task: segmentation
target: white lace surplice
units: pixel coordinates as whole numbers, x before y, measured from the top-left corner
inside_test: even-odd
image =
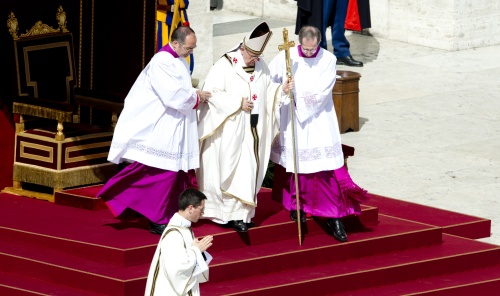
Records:
[[[290,52],[292,71],[294,81],[295,117],[297,165],[297,172],[305,174],[336,169],[340,168],[344,163],[340,136],[337,119],[332,98],[332,90],[335,82],[336,72],[336,60],[333,54],[322,49],[315,58],[305,58],[299,57],[297,48],[292,48]],[[286,168],[287,172],[293,172],[294,165],[293,160],[292,139],[290,113],[290,105],[288,100],[281,107],[281,117],[279,141],[274,141],[270,159]],[[269,66],[273,80],[281,83],[286,76],[285,55],[283,51],[271,61]]]
[[[193,108],[196,104],[197,99],[196,90],[192,87],[190,73],[185,59],[175,58],[168,52],[158,52],[137,79],[125,100],[125,106],[119,118],[114,134],[108,160],[115,163],[123,162],[123,160],[136,161],[149,166],[172,171],[195,169],[199,166],[199,153],[197,127],[196,112]]]

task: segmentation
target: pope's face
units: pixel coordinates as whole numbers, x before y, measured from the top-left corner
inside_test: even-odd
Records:
[[[243,48],[241,48],[241,53],[243,57],[244,61],[247,66],[254,66],[255,64],[255,62],[259,61],[259,60],[261,56],[256,56],[252,54],[248,51]]]

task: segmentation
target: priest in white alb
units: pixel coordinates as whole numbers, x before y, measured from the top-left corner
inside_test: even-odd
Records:
[[[203,213],[206,196],[201,192],[193,188],[189,188],[182,192],[179,198],[179,210],[171,219],[168,225],[162,235],[153,258],[149,271],[146,285],[145,296],[176,295],[200,296],[200,290],[199,284],[208,281],[209,275],[209,269],[208,265],[212,259],[211,255],[206,251],[212,244],[214,237],[210,235],[206,236],[201,239],[195,238],[191,227],[192,223],[197,222]]]
[[[261,56],[272,34],[267,24],[263,22],[248,34],[237,46],[226,53],[214,64],[206,78],[203,90],[211,92],[212,96],[209,101],[198,109],[198,128],[200,139],[200,167],[196,172],[199,189],[207,195],[207,199],[204,217],[220,224],[233,227],[237,232],[246,232],[251,226],[257,204],[257,195],[260,189],[267,169],[272,141],[278,132],[279,124],[279,107],[288,90],[292,86],[287,83],[283,85],[271,82],[268,68]]]

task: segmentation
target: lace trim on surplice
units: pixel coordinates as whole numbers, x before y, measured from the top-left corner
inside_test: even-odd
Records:
[[[328,159],[335,158],[343,154],[341,143],[337,143],[333,146],[321,147],[317,147],[309,149],[297,149],[297,158],[299,162],[316,161],[322,159]],[[282,156],[280,155],[285,152],[285,156],[288,160],[293,158],[293,152],[291,148],[286,149],[286,148],[278,143],[280,141],[275,141],[272,146],[272,153]]]
[[[197,158],[198,154],[193,152],[185,153],[180,152],[176,151],[168,151],[156,148],[142,144],[131,142],[133,143],[112,143],[111,149],[128,150],[134,150],[150,155],[160,158],[162,158],[174,160],[185,159],[185,160],[190,159]]]

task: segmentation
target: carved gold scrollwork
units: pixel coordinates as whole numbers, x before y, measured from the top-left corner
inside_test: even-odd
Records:
[[[60,31],[57,29],[52,28],[52,27],[42,23],[42,21],[37,21],[33,27],[23,35],[22,33],[20,37],[25,37],[39,35],[50,33],[55,33]]]
[[[56,14],[56,18],[58,22],[59,28],[62,32],[68,32],[67,28],[66,27],[66,13],[63,9],[60,5]]]
[[[9,16],[7,21],[7,25],[9,32],[12,36],[14,40],[19,39],[19,37],[25,37],[45,34],[50,33],[64,32],[68,32],[66,26],[67,22],[66,13],[61,6],[59,6],[56,14],[56,18],[59,26],[57,30],[46,24],[42,23],[42,21],[37,21],[33,27],[25,33],[18,36],[17,34],[19,29],[18,25],[18,21],[13,12],[11,12]]]
[[[18,24],[17,18],[15,16],[13,12],[11,12],[9,16],[7,21],[7,25],[9,32],[13,38],[15,40],[19,38],[17,34],[19,29]]]

